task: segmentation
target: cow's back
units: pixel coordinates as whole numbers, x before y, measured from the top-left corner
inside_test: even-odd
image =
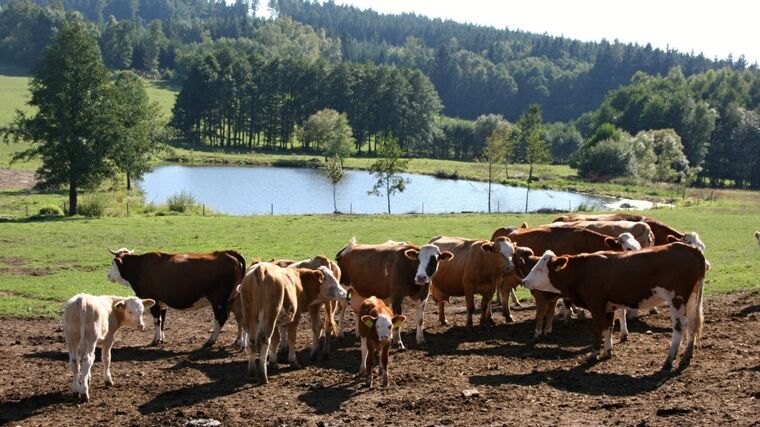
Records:
[[[110,308],[105,300],[99,297],[87,294],[77,294],[66,302],[64,310],[64,333],[67,340],[74,340],[77,342],[81,339],[86,339],[87,341],[103,339],[108,332],[109,327],[108,323],[110,312]],[[84,337],[81,336],[84,331]]]
[[[547,250],[551,250],[558,254],[575,254],[587,252],[594,252],[610,249],[605,243],[607,236],[587,229],[571,227],[559,227],[542,226],[526,229],[520,229],[509,235],[508,238],[519,246],[531,248],[535,254],[541,255]]]
[[[463,281],[468,281],[479,284],[491,280],[494,273],[501,270],[504,265],[491,265],[498,260],[493,256],[490,264],[486,258],[488,254],[482,250],[481,246],[488,241],[442,236],[431,239],[429,243],[434,244],[442,251],[448,251],[453,253],[454,257],[447,262],[440,264],[433,280],[433,287],[449,296],[459,296],[464,295]]]

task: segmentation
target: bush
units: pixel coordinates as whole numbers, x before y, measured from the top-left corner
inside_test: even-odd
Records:
[[[628,141],[622,140],[607,139],[599,142],[592,146],[585,146],[576,160],[579,172],[584,178],[599,179],[608,179],[626,176],[631,176],[635,175],[635,169],[633,151]]]
[[[172,212],[183,213],[189,210],[197,204],[196,199],[192,195],[192,194],[184,190],[179,193],[175,193],[167,199],[167,205],[168,209]]]
[[[46,205],[39,209],[38,216],[63,216],[64,214],[61,208],[57,206],[53,205]]]
[[[96,217],[105,216],[107,211],[111,204],[111,196],[104,193],[95,193],[83,197],[78,201],[77,212],[80,215],[90,217]]]

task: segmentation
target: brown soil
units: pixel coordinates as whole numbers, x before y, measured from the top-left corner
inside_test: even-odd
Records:
[[[33,172],[1,168],[0,169],[0,189],[30,189],[35,185],[36,181]]]
[[[100,357],[94,367],[90,403],[74,404],[69,392],[70,375],[59,321],[0,319],[0,423],[35,425],[184,425],[197,418],[213,418],[227,425],[442,425],[545,424],[700,425],[723,424],[747,425],[760,423],[760,323],[760,293],[716,295],[705,301],[706,321],[701,348],[688,368],[667,373],[659,372],[670,341],[670,320],[666,309],[632,324],[630,341],[616,345],[613,359],[592,365],[584,363],[590,341],[590,321],[577,319],[566,325],[557,321],[553,337],[532,347],[526,345],[533,332],[532,310],[517,311],[515,325],[503,325],[500,313],[495,314],[500,325],[468,334],[462,326],[438,327],[434,307],[427,309],[428,348],[416,348],[413,331],[403,335],[410,350],[391,354],[392,387],[367,389],[355,376],[359,363],[359,345],[342,342],[332,359],[309,363],[307,345],[310,336],[303,323],[298,342],[299,356],[305,368],[293,369],[284,364],[270,376],[270,384],[260,387],[246,378],[247,355],[231,348],[235,328],[228,324],[214,349],[200,350],[210,325],[210,312],[169,312],[166,345],[149,348],[152,332],[123,331],[113,353],[114,388],[103,386]],[[456,325],[464,324],[462,309],[453,308],[449,318]],[[476,388],[480,395],[465,399],[461,391]]]

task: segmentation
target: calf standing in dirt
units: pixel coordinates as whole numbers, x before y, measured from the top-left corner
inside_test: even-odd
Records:
[[[392,310],[381,300],[375,297],[371,297],[364,300],[357,315],[360,319],[358,331],[361,339],[361,360],[359,374],[367,374],[368,384],[372,388],[373,380],[372,370],[374,363],[375,351],[380,354],[380,372],[384,386],[388,386],[389,382],[388,374],[389,362],[389,353],[391,342],[392,330],[400,328],[406,318],[402,315],[394,316]]]
[[[94,363],[96,346],[102,346],[102,360],[104,368],[104,379],[107,386],[113,385],[110,369],[111,351],[116,333],[122,326],[131,326],[142,331],[145,327],[142,318],[144,310],[154,305],[155,301],[151,299],[140,299],[135,297],[97,296],[86,294],[78,294],[67,301],[64,311],[64,323],[63,328],[73,377],[72,384],[72,392],[75,398],[85,402],[89,400],[89,382],[92,364]]]

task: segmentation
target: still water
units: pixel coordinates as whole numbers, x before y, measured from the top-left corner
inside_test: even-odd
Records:
[[[147,202],[162,204],[170,196],[184,190],[192,194],[196,200],[217,212],[233,215],[274,214],[333,213],[332,185],[324,173],[318,169],[275,167],[193,166],[167,165],[159,167],[144,177],[138,184],[145,193]],[[396,213],[444,213],[468,211],[487,211],[487,183],[464,180],[446,180],[424,175],[403,174],[409,181],[406,190],[391,197],[391,212]],[[349,213],[382,213],[387,211],[386,198],[368,195],[376,180],[369,172],[350,170],[336,188],[338,211]],[[584,204],[588,206],[603,206],[608,200],[570,192],[532,189],[528,195],[528,211],[549,208],[566,210]],[[492,212],[525,212],[527,189],[501,185],[492,185]]]

